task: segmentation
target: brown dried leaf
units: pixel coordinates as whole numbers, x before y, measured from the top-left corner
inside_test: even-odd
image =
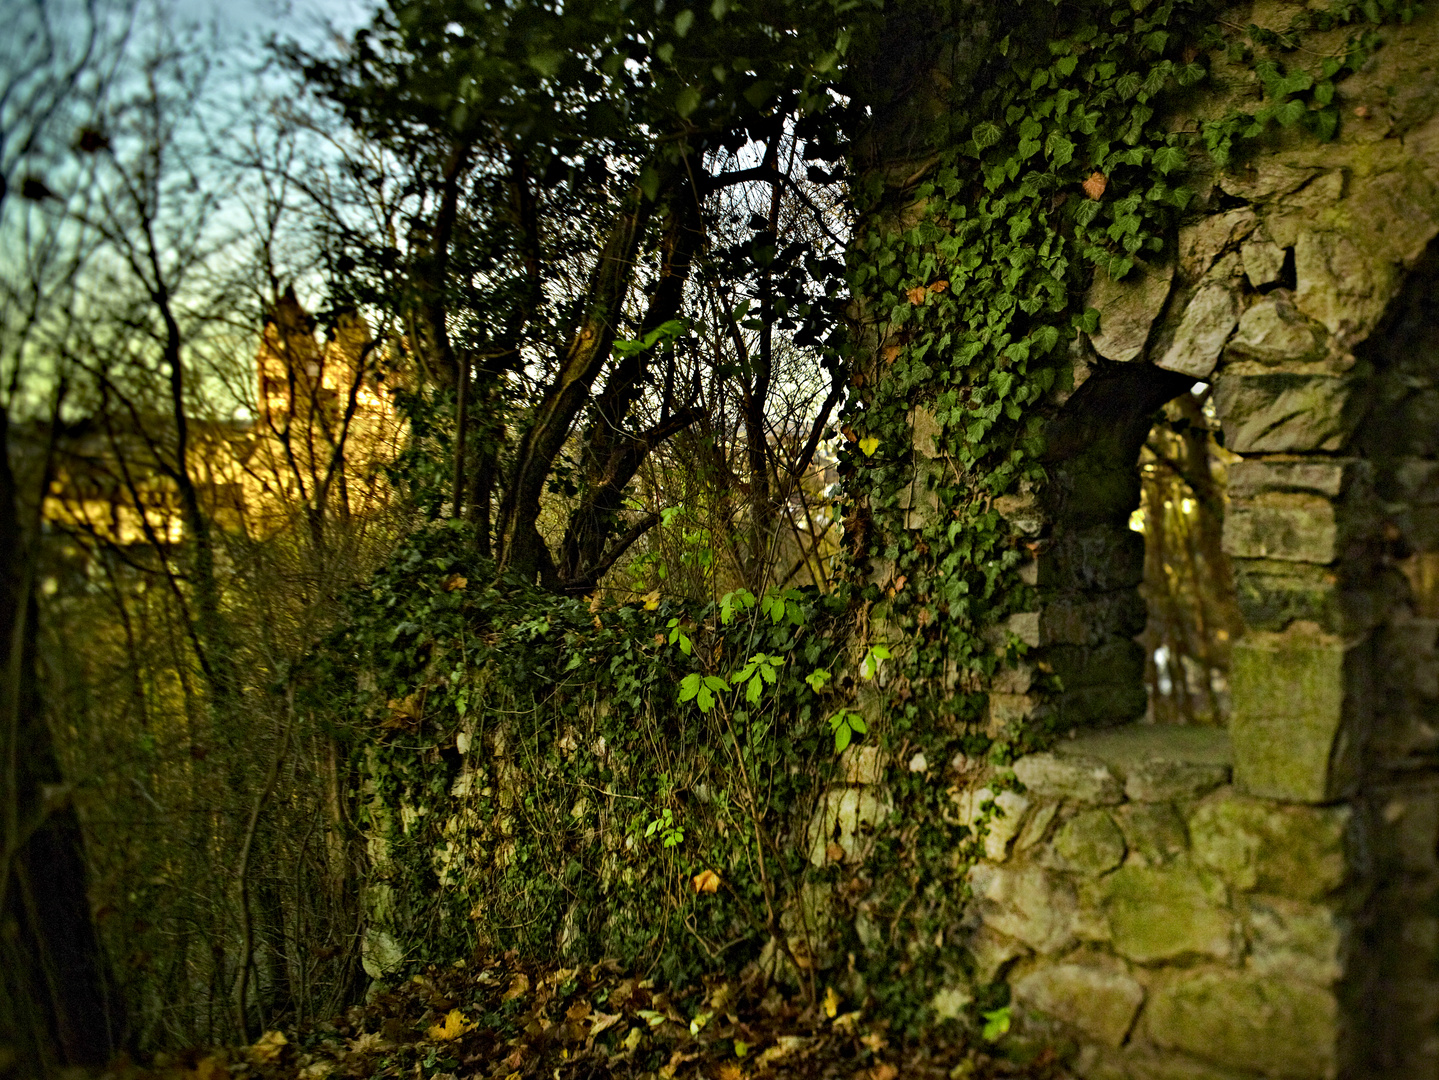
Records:
[[[939,294],[948,290],[950,284],[948,280],[940,280],[930,284],[928,288],[931,293]]]
[[[1081,184],[1082,188],[1087,196],[1092,200],[1098,200],[1103,196],[1108,184],[1108,178],[1097,169]]]
[[[468,579],[457,573],[452,573],[442,580],[442,586],[445,592],[449,592],[465,589],[468,583]]]
[[[502,997],[502,1001],[508,1001],[513,1000],[529,992],[530,984],[528,977],[523,973],[517,973],[513,977],[508,988]]]
[[[877,1064],[870,1070],[870,1074],[873,1080],[895,1080],[899,1071],[897,1067],[887,1062]]]
[[[902,347],[898,344],[891,344],[884,347],[882,355],[883,359],[886,364],[892,364],[897,358],[901,351]]]
[[[928,293],[927,289],[923,286],[917,286],[907,290],[906,295],[911,305],[919,305],[923,303]]]

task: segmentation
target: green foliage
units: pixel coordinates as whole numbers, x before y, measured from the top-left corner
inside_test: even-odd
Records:
[[[480,946],[552,949],[558,939],[570,956],[656,963],[668,977],[680,978],[756,956],[768,936],[761,911],[779,899],[756,871],[757,855],[796,883],[812,871],[798,853],[777,856],[773,837],[808,812],[815,788],[834,768],[832,736],[820,698],[827,680],[814,677],[839,666],[844,599],[795,589],[765,598],[730,596],[726,620],[718,603],[681,611],[672,604],[591,611],[588,601],[557,598],[537,590],[475,585],[492,579],[488,564],[474,556],[467,527],[447,522],[419,530],[365,589],[349,596],[343,626],[315,663],[307,706],[353,720],[346,727],[364,776],[365,824],[380,847],[377,870],[390,898],[374,912],[374,925],[394,935],[411,963],[448,961]],[[690,888],[689,879],[711,869],[725,882],[723,901]]]

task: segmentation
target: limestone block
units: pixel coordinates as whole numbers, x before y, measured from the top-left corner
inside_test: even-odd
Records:
[[[1214,370],[1225,344],[1239,319],[1238,303],[1228,287],[1217,282],[1209,282],[1202,285],[1188,304],[1170,346],[1156,363],[1159,367],[1189,375],[1197,379],[1207,379]]]
[[[976,985],[983,986],[994,982],[1008,964],[1017,958],[1029,954],[1029,949],[1022,943],[1001,933],[989,926],[981,925],[965,938],[964,945],[974,963],[974,974]]]
[[[1018,852],[1026,851],[1042,841],[1058,811],[1060,803],[1054,800],[1048,800],[1040,803],[1026,821],[1015,842],[1014,849]]]
[[[882,781],[888,762],[887,757],[879,747],[871,745],[850,745],[840,756],[840,765],[844,783],[863,785],[876,784]]]
[[[1126,680],[1118,682],[1063,691],[1055,702],[1058,727],[1080,730],[1099,728],[1110,728],[1136,720],[1144,715],[1148,704],[1146,689],[1142,682]]]
[[[1207,215],[1194,223],[1180,228],[1178,236],[1179,270],[1186,281],[1197,281],[1204,276],[1219,255],[1226,250],[1232,248],[1254,232],[1259,220],[1250,207],[1241,207],[1220,213]]]
[[[1143,581],[1144,537],[1121,523],[1106,523],[1081,530],[1068,530],[1058,535],[1038,554],[1035,584],[1042,587],[1059,587],[1099,591],[1113,591],[1132,588]]]
[[[1417,505],[1439,505],[1439,461],[1414,457],[1400,459],[1393,471],[1393,479],[1397,489],[1394,493],[1398,500]]]
[[[1252,1080],[1253,1074],[1232,1072],[1181,1054],[1160,1052],[1130,1047],[1120,1051],[1094,1045],[1083,1047],[1075,1065],[1075,1074],[1086,1080]]]
[[[1279,372],[1273,373],[1246,373],[1222,369],[1214,380],[1214,399],[1227,449],[1240,453],[1280,453],[1310,451],[1336,452],[1343,449],[1352,434],[1357,418],[1354,378],[1344,374]]]
[[[1242,244],[1240,250],[1246,276],[1253,287],[1257,288],[1279,281],[1286,255],[1285,249],[1266,239],[1254,238]]]
[[[1144,988],[1124,971],[1078,963],[1066,963],[1039,967],[1016,980],[1011,988],[1017,1001],[1072,1027],[1084,1035],[1112,1047],[1123,1045],[1144,998]]]
[[[1118,866],[1124,859],[1126,852],[1124,835],[1109,813],[1099,808],[1079,813],[1064,823],[1056,833],[1048,854],[1050,862],[1058,869],[1070,870],[1093,875],[1102,874]]]
[[[1373,596],[1368,592],[1343,589],[1336,569],[1329,566],[1292,562],[1235,558],[1234,565],[1237,599],[1246,624],[1252,630],[1279,632],[1297,621],[1310,622],[1326,633],[1360,633],[1371,626],[1378,614]]]
[[[956,816],[961,823],[977,831],[982,831],[985,857],[993,862],[1003,862],[1007,857],[1009,844],[1020,831],[1031,800],[1014,790],[1002,790],[997,794],[987,786],[961,793],[956,802]]]
[[[1136,764],[1128,773],[1126,780],[1126,795],[1137,802],[1167,803],[1171,800],[1197,798],[1230,781],[1231,767],[1226,764],[1201,764],[1161,760],[1151,760]]]
[[[1330,907],[1293,901],[1280,896],[1250,896],[1244,911],[1250,947],[1247,967],[1258,974],[1287,979],[1300,979],[1322,986],[1332,985],[1344,976],[1351,929],[1349,921]]]
[[[1082,803],[1103,804],[1117,804],[1123,800],[1121,785],[1103,761],[1074,754],[1039,753],[1020,758],[1013,764],[1015,775],[1031,794],[1042,798],[1067,799]]]
[[[1382,260],[1365,253],[1351,237],[1337,232],[1303,231],[1298,235],[1295,246],[1296,287],[1294,301],[1300,311],[1322,324],[1333,334],[1361,338],[1376,325],[1394,289],[1394,270]]]
[[[891,813],[892,805],[883,791],[870,787],[848,787],[827,790],[811,818],[807,833],[810,862],[816,866],[824,866],[831,858],[830,844],[836,844],[846,862],[861,862],[873,845],[873,830]]]
[[[1218,182],[1222,190],[1229,194],[1253,202],[1287,194],[1296,190],[1318,176],[1320,169],[1281,159],[1277,156],[1262,155],[1221,175]]]
[[[1223,527],[1223,546],[1226,553],[1236,557],[1263,558],[1323,564],[1334,562],[1340,554],[1340,521],[1334,504],[1322,496],[1292,492],[1269,492],[1244,500],[1234,500],[1225,513]]]
[[[942,440],[942,427],[932,411],[923,406],[916,406],[911,414],[913,445],[917,453],[925,457],[934,458],[941,456]]]
[[[1141,866],[1164,866],[1173,862],[1188,850],[1188,836],[1184,820],[1173,805],[1168,803],[1130,803],[1116,809],[1114,816],[1123,833],[1130,863]]]
[[[1225,888],[1217,877],[1188,867],[1161,868],[1123,866],[1102,880],[1103,906],[1116,952],[1139,963],[1151,963],[1196,955],[1228,960],[1235,952],[1236,922],[1226,905]]]
[[[1227,732],[1218,728],[1136,724],[1062,743],[1055,748],[1057,753],[1086,755],[1104,761],[1125,784],[1126,794],[1132,799],[1163,802],[1173,799],[1195,798],[1228,780],[1232,753]]]
[[[1310,493],[1332,499],[1348,492],[1356,483],[1367,482],[1370,467],[1367,461],[1351,458],[1311,458],[1294,460],[1249,459],[1232,463],[1227,470],[1227,493],[1231,499],[1248,499],[1271,492],[1281,491]]]
[[[1035,865],[999,866],[980,862],[971,869],[969,879],[980,917],[988,927],[1018,941],[1043,954],[1052,954],[1067,948],[1074,940],[1074,925],[1077,903],[1073,885],[1062,876]]]
[[[1182,1051],[1226,1067],[1253,1070],[1269,1076],[1307,1080],[1333,1076],[1336,1065],[1339,1015],[1338,1002],[1332,992],[1303,983],[1244,972],[1211,970],[1185,973],[1166,986],[1152,990],[1144,1024],[1150,1039],[1159,1046]]]
[[[1231,663],[1232,710],[1230,732],[1235,754],[1235,782],[1252,794],[1297,801],[1322,802],[1341,797],[1356,781],[1360,752],[1355,733],[1365,706],[1358,694],[1363,685],[1365,651],[1362,646],[1317,631],[1315,627],[1296,623],[1283,633],[1253,631],[1234,644]]]
[[[1283,290],[1279,290],[1250,307],[1239,320],[1237,330],[1228,345],[1228,353],[1233,356],[1249,358],[1265,363],[1276,363],[1314,359],[1323,355],[1326,336],[1323,327],[1314,325],[1289,302]]]
[[[1147,616],[1143,599],[1133,588],[1104,593],[1082,593],[1066,591],[1049,598],[1039,616],[1039,645],[1098,645],[1117,635],[1128,639],[1143,630]]]
[[[1197,862],[1221,873],[1235,888],[1245,891],[1254,890],[1300,900],[1321,899],[1343,884],[1348,874],[1345,838],[1352,814],[1348,806],[1314,807],[1289,805],[1243,796],[1228,788],[1208,798],[1195,809],[1188,822],[1192,848]]]
[[[1091,343],[1098,354],[1118,362],[1133,361],[1142,354],[1152,325],[1167,299],[1174,270],[1172,262],[1156,267],[1147,267],[1140,263],[1124,281],[1114,281],[1102,270],[1098,270],[1085,299],[1086,306],[1094,308],[1100,312],[1099,332],[1091,336]]]

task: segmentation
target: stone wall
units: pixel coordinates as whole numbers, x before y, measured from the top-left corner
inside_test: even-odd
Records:
[[[1026,670],[1004,677],[992,699],[991,730],[1048,713],[1072,734],[1055,750],[968,778],[973,818],[991,803],[985,859],[972,869],[968,939],[977,983],[1008,981],[1019,1033],[1074,1042],[1082,1077],[1439,1077],[1439,320],[1439,18],[1432,12],[1395,31],[1365,70],[1341,85],[1347,119],[1334,143],[1291,141],[1212,181],[1205,213],[1181,232],[1178,258],[1122,282],[1096,281],[1089,301],[1102,312],[1099,332],[1075,347],[1075,391],[1061,402],[1051,437],[1052,483],[1043,495],[1010,499],[1001,509],[1031,542],[1040,609],[1010,622],[1063,685],[1058,694],[1033,692]],[[1233,453],[1223,544],[1233,563],[1246,632],[1234,645],[1230,729],[1146,727],[1134,635],[1144,617],[1135,591],[1143,559],[1126,519],[1138,500],[1135,455],[1154,407],[1198,379],[1212,383],[1224,447]],[[1259,5],[1235,19],[1279,25],[1284,5]]]

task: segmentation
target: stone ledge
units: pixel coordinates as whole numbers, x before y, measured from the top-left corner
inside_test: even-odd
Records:
[[[1227,731],[1220,728],[1139,724],[1132,724],[1118,729],[1092,734],[1058,744],[1053,751],[1056,756],[1086,758],[1103,762],[1124,786],[1126,796],[1136,802],[1161,802],[1173,799],[1197,798],[1229,781],[1233,765],[1233,751]]]

